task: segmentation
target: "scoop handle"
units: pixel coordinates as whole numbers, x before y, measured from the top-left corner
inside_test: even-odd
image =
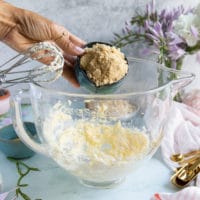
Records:
[[[17,134],[22,141],[23,142],[34,151],[41,154],[48,156],[47,148],[46,148],[44,144],[41,144],[30,137],[23,124],[22,117],[21,107],[22,103],[22,99],[30,99],[30,96],[29,91],[25,90],[20,90],[15,96],[11,98],[11,107],[13,126]]]

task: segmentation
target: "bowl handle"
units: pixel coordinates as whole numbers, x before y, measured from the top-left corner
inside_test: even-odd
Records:
[[[21,100],[26,98],[30,99],[29,90],[20,90],[15,96],[11,98],[11,107],[13,126],[17,134],[22,141],[23,142],[29,147],[34,150],[34,151],[45,155],[48,156],[47,148],[46,148],[44,144],[41,144],[37,142],[32,138],[29,135],[25,129],[23,123],[22,119],[21,104]]]
[[[190,84],[195,78],[195,74],[192,74],[194,73],[179,70],[175,70],[171,69],[170,70],[174,76],[174,80],[173,78],[171,82],[172,84],[172,97],[173,97],[183,88]]]

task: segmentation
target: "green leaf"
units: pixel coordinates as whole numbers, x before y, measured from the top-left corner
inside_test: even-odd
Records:
[[[31,198],[27,195],[21,191],[20,192],[21,198],[22,196],[24,200],[31,200]]]
[[[122,37],[118,34],[116,33],[115,33],[114,32],[115,37],[120,38]]]
[[[20,194],[20,189],[18,189],[20,188],[16,189],[16,195],[18,198],[19,192]]]
[[[28,168],[32,171],[41,171],[37,168],[29,167],[31,168]]]
[[[16,164],[18,172],[21,176],[26,174],[27,172],[27,168],[25,168],[26,170],[26,172],[21,171],[23,170],[20,163],[17,161]],[[23,167],[24,167],[24,166],[23,165]]]
[[[27,187],[29,185],[27,184],[20,184],[17,186],[22,187]]]
[[[19,195],[25,200],[31,200],[31,198],[26,194],[22,192],[20,188],[23,187],[28,187],[28,184],[21,184],[22,179],[29,174],[30,171],[40,171],[39,169],[34,167],[30,167],[26,164],[19,160],[15,160],[17,159],[10,157],[8,157],[6,158],[12,162],[15,162],[18,174],[19,174],[19,177],[17,181],[17,188],[15,192],[16,192],[16,196],[18,197]],[[37,199],[40,200],[42,199]]]

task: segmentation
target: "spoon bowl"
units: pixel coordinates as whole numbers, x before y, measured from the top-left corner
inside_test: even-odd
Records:
[[[96,93],[105,94],[114,93],[121,85],[123,81],[126,76],[126,75],[121,79],[118,81],[111,84],[107,84],[100,86],[96,86],[94,82],[88,77],[86,72],[85,70],[81,68],[80,63],[81,59],[81,55],[80,57],[79,55],[76,61],[75,68],[75,73],[78,81],[81,86],[85,88],[92,93]],[[104,44],[108,46],[112,46],[111,44],[102,42],[91,42],[87,44],[86,44],[84,48],[90,48],[94,46],[92,45],[99,44]],[[128,64],[128,61],[126,57],[125,58],[125,59]]]

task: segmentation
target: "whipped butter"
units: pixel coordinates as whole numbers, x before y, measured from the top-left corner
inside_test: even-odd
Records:
[[[48,117],[44,122],[43,127],[44,139],[49,147],[49,152],[54,160],[67,170],[68,170],[73,174],[83,179],[94,181],[104,181],[116,179],[131,170],[137,162],[143,158],[148,153],[149,147],[149,140],[144,131],[136,130],[123,127],[120,121],[113,123],[102,124],[97,122],[94,120],[82,119],[74,120],[70,114],[67,108],[57,103],[52,109]]]

